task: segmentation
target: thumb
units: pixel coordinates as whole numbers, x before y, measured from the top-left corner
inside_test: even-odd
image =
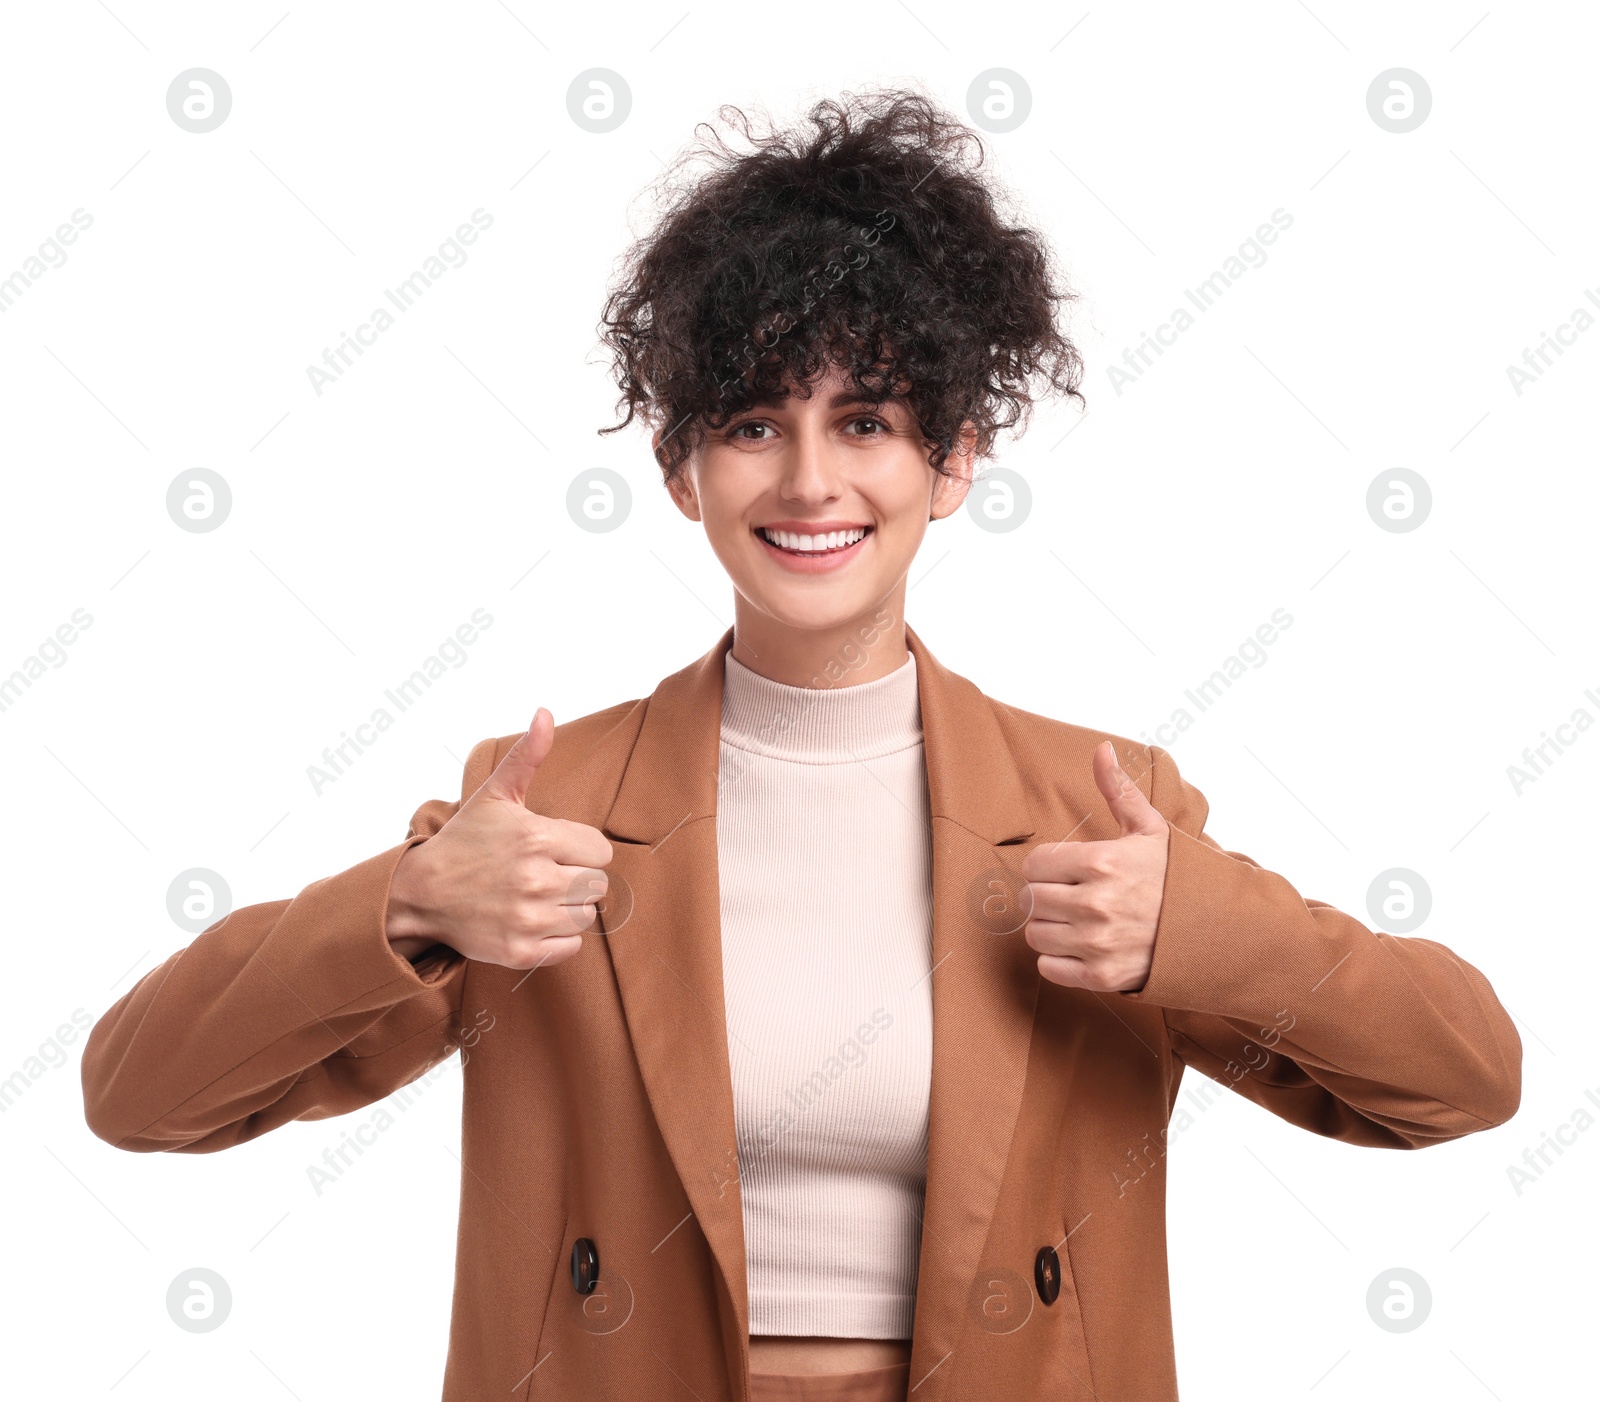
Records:
[[[548,756],[553,742],[554,723],[550,712],[541,706],[536,712],[528,731],[515,742],[474,796],[480,795],[525,804],[527,792],[539,768]]]
[[[1161,833],[1166,830],[1166,822],[1131,778],[1123,771],[1117,758],[1114,743],[1104,740],[1094,751],[1093,766],[1096,783],[1114,817],[1120,825],[1120,836]]]

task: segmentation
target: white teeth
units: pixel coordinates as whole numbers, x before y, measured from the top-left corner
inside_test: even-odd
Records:
[[[772,543],[790,550],[815,553],[855,543],[864,537],[866,529],[860,528],[815,535],[790,533],[760,528],[763,536]]]

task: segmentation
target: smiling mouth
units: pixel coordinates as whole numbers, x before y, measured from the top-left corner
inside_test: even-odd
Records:
[[[868,526],[816,535],[786,532],[773,532],[764,527],[754,528],[756,534],[774,548],[799,556],[824,556],[846,550],[859,543],[872,533],[873,527]]]

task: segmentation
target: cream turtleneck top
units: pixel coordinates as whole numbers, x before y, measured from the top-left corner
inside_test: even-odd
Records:
[[[717,817],[722,956],[752,1334],[911,1338],[925,1182],[932,1051],[930,820],[914,656],[877,681],[809,689],[771,681],[725,654]]]

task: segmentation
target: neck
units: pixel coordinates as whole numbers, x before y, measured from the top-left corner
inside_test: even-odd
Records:
[[[734,637],[730,653],[739,663],[762,676],[787,685],[822,687],[859,684],[885,677],[906,663],[904,604],[906,584],[903,579],[884,600],[852,618],[816,628],[797,628],[758,610],[736,591]]]

